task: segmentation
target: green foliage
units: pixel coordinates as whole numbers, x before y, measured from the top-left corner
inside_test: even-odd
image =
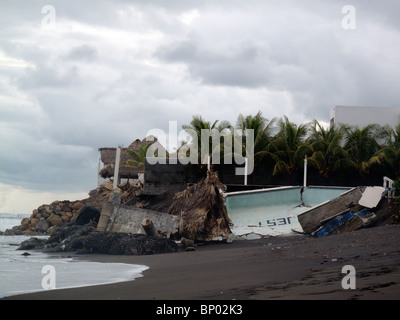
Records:
[[[378,168],[390,177],[400,177],[400,124],[394,129],[373,124],[361,128],[342,125],[326,128],[316,121],[299,125],[291,122],[286,115],[280,119],[266,120],[259,111],[256,115],[239,115],[234,129],[227,121],[218,121],[210,122],[206,121],[200,116],[194,116],[190,124],[183,126],[197,142],[200,150],[201,142],[201,129],[209,129],[211,138],[214,130],[235,130],[241,132],[242,146],[242,154],[245,154],[246,129],[254,129],[254,153],[256,165],[272,166],[273,175],[284,173],[291,175],[297,170],[303,167],[304,157],[307,157],[309,165],[317,169],[320,175],[326,179],[334,173],[347,171],[349,170],[364,178],[368,176],[373,168]],[[222,143],[218,148],[222,154],[224,147]],[[211,139],[208,142],[211,147]]]
[[[131,149],[128,149],[127,152],[132,159],[133,160],[129,160],[122,162],[122,165],[129,167],[138,167],[143,164],[144,164],[146,156],[147,151],[151,145],[152,143],[148,142],[143,148],[143,146],[139,146],[139,148],[138,152],[135,151]]]
[[[400,197],[400,175],[395,181],[393,185],[395,189],[395,195],[396,197]]]

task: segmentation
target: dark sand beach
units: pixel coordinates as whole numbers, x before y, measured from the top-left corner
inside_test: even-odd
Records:
[[[315,238],[298,235],[289,237],[274,237],[260,240],[244,241],[235,241],[230,244],[211,244],[198,247],[196,251],[144,256],[76,255],[75,258],[101,262],[116,262],[149,265],[142,278],[122,283],[78,288],[46,291],[9,297],[8,299],[105,299],[164,300],[250,300],[283,299],[308,300],[315,299],[343,300],[352,299],[400,299],[400,225],[389,225],[319,238]],[[342,279],[347,275],[341,271],[344,265],[353,265],[356,271],[356,289],[342,289]]]

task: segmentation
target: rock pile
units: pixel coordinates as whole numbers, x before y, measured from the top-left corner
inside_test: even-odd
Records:
[[[83,207],[90,207],[101,211],[103,204],[109,201],[113,193],[113,184],[111,181],[107,181],[95,189],[90,191],[87,199],[72,201],[67,200],[61,201],[54,201],[50,204],[44,204],[33,210],[32,215],[28,218],[24,218],[21,222],[21,224],[5,231],[3,235],[48,235],[58,228],[70,222],[75,222],[79,215]],[[118,186],[117,191],[120,195],[122,204],[135,197],[135,192],[140,189],[140,185],[132,185],[128,182]]]
[[[54,231],[48,239],[43,239],[31,238],[23,242],[17,250],[25,250],[40,249],[46,252],[72,252],[84,254],[90,254],[95,253],[115,255],[142,255],[166,253],[179,251],[178,243],[168,238],[164,238],[148,236],[144,234],[134,234],[111,232],[100,232],[96,231],[97,222],[92,221],[82,226],[72,222],[68,223]]]
[[[63,201],[54,201],[50,204],[44,204],[33,210],[32,215],[28,218],[24,218],[19,226],[16,226],[9,230],[6,230],[5,235],[33,235],[50,234],[59,227],[66,223],[75,221],[77,218],[82,207],[84,207],[86,200],[71,201],[65,200]]]

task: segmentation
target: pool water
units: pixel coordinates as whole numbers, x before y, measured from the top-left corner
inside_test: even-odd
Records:
[[[225,194],[225,198],[228,215],[233,223],[232,231],[237,239],[244,239],[259,238],[265,236],[273,236],[293,233],[294,230],[301,232],[302,228],[297,219],[297,215],[307,210],[320,204],[333,199],[351,189],[349,188],[335,187],[331,188],[321,187],[308,187],[302,190],[302,187],[282,187],[276,188],[256,190],[240,192],[234,192]]]

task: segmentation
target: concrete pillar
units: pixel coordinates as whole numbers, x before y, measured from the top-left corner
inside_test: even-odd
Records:
[[[307,156],[306,154],[304,161],[304,174],[303,187],[306,188],[307,186]]]
[[[113,191],[116,192],[119,180],[119,170],[120,162],[121,152],[121,148],[119,145],[116,150],[116,154],[115,165],[114,174]]]
[[[102,207],[101,213],[97,227],[97,231],[103,232],[106,231],[107,226],[109,222],[114,209],[114,205],[113,204],[109,202],[105,202]]]

